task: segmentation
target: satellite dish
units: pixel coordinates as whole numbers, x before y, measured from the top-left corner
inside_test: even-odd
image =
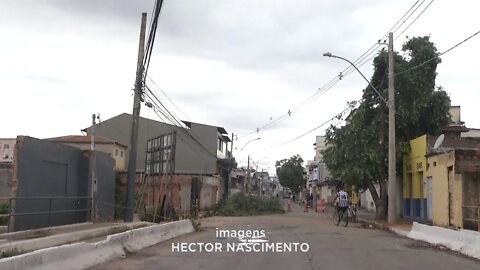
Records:
[[[433,147],[435,150],[439,148],[442,144],[444,140],[444,134],[441,134],[437,139],[435,142]]]

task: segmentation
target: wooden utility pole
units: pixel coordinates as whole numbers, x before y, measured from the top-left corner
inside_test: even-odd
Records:
[[[133,206],[135,182],[136,170],[136,161],[138,142],[139,119],[141,104],[140,105],[143,82],[143,71],[144,69],[143,64],[145,49],[145,30],[147,13],[142,13],[141,25],[139,43],[137,65],[136,77],[134,93],[133,111],[130,141],[130,147],[128,159],[127,187],[126,192],[126,213],[124,219],[125,222],[133,222],[133,213],[134,211]]]
[[[396,151],[395,124],[395,110],[394,87],[394,63],[393,40],[393,33],[390,31],[389,36],[388,50],[389,56],[388,81],[388,92],[389,96],[388,100],[389,112],[389,149],[388,156],[389,154],[388,163],[388,223],[392,223],[396,222],[396,207],[396,199],[397,195],[396,180]]]

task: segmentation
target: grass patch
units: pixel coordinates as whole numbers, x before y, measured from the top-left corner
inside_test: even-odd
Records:
[[[15,248],[14,249],[8,250],[1,252],[0,253],[0,259],[16,256],[24,253],[24,252]]]
[[[213,208],[208,211],[205,216],[251,216],[258,215],[271,214],[284,213],[283,208],[278,198],[274,197],[263,197],[250,195],[246,195],[243,193],[236,193],[228,198],[226,201],[222,201]]]

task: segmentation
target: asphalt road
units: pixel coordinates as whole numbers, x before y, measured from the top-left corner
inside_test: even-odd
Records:
[[[337,269],[399,269],[480,269],[480,262],[454,253],[431,247],[421,242],[410,240],[385,231],[365,228],[358,224],[350,224],[347,228],[333,225],[331,214],[303,213],[300,207],[294,207],[294,212],[282,215],[228,218],[224,217],[207,218],[202,221],[202,231],[179,237],[129,255],[125,258],[102,264],[93,269],[198,269],[228,270],[239,269],[319,269],[324,270]],[[269,243],[286,243],[292,245],[292,251],[245,252],[246,246],[242,253],[239,237],[217,237],[220,230],[245,230],[257,230],[260,235],[263,231]],[[181,252],[181,243],[213,243],[202,248],[218,248],[216,252],[199,251],[199,245],[190,247],[198,249],[194,252]],[[293,243],[305,243],[309,245],[309,251],[303,252],[298,245],[295,253]],[[172,245],[178,247],[176,251],[172,251]],[[235,251],[227,250],[227,247],[234,247]],[[257,249],[262,245],[256,245]]]

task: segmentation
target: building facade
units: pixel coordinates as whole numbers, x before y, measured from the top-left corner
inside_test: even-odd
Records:
[[[103,137],[99,136],[95,136],[94,140],[95,144],[95,150],[103,152],[109,154],[115,161],[115,169],[119,171],[126,170],[126,158],[127,148],[125,145],[115,142]],[[91,136],[71,135],[69,136],[64,136],[47,139],[53,142],[60,143],[72,146],[82,150],[91,150]]]
[[[403,217],[408,219],[417,220],[427,220],[431,213],[427,206],[427,184],[425,179],[426,177],[426,162],[427,136],[423,135],[410,141],[410,151],[403,157]]]
[[[13,162],[14,154],[14,149],[16,142],[16,138],[0,138],[0,162]]]

